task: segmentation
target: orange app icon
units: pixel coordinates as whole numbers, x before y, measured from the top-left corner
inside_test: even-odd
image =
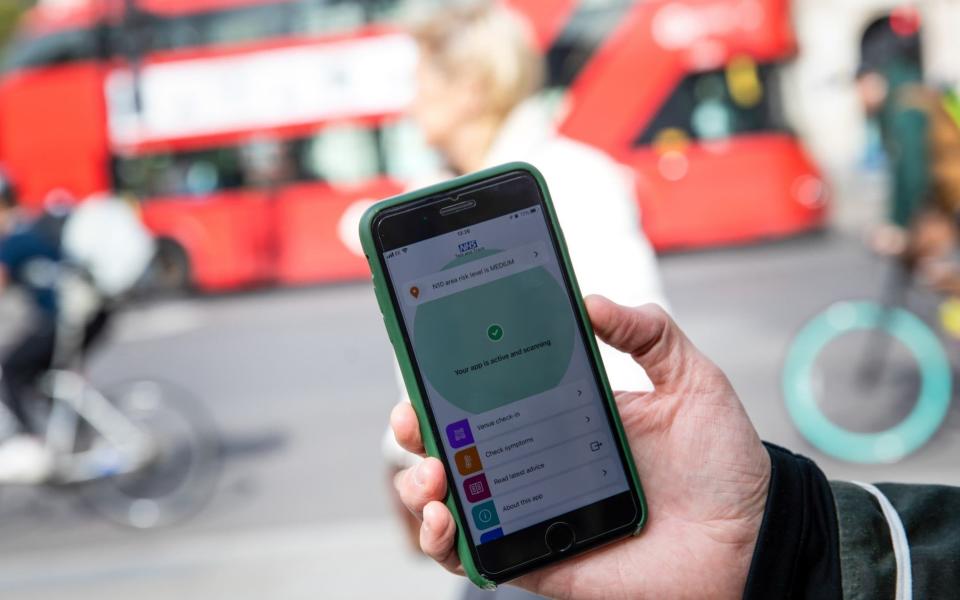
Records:
[[[482,470],[478,449],[474,446],[460,451],[455,454],[455,460],[458,470],[461,475],[467,475]]]

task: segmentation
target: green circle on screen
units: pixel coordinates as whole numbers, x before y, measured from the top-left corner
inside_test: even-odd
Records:
[[[479,414],[556,387],[567,372],[573,351],[574,327],[569,300],[562,287],[543,266],[534,268],[418,305],[414,320],[414,341],[418,362],[426,379],[450,403],[472,414]]]

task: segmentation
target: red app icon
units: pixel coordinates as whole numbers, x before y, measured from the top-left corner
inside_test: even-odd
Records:
[[[468,501],[472,503],[489,498],[491,494],[486,478],[484,474],[481,474],[465,479],[463,483],[463,487]]]

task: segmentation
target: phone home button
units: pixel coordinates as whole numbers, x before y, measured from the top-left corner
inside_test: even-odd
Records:
[[[572,547],[575,540],[575,535],[571,526],[564,522],[556,522],[549,526],[545,534],[545,542],[549,549],[554,553],[567,551]]]

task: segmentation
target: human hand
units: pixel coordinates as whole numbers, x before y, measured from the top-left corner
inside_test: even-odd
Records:
[[[618,392],[615,398],[649,505],[649,519],[643,534],[558,563],[516,579],[510,583],[548,597],[578,599],[623,598],[741,598],[765,507],[770,474],[770,459],[725,374],[695,348],[669,316],[660,307],[625,308],[596,295],[585,300],[596,334],[611,346],[629,354],[644,368],[656,388],[650,392]],[[453,572],[463,573],[454,545],[455,523],[443,501],[447,487],[442,463],[429,457],[417,466],[398,473],[394,481],[403,503],[422,519],[419,544],[425,553]],[[398,442],[409,451],[424,454],[415,412],[405,401],[394,408],[390,422]]]

